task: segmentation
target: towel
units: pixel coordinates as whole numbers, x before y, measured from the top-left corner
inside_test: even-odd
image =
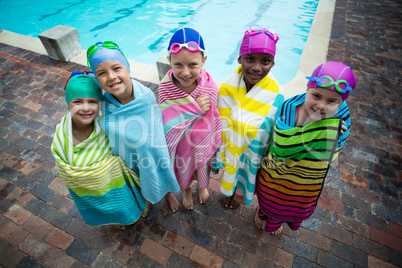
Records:
[[[336,159],[348,136],[350,129],[350,119],[348,107],[345,100],[332,117],[300,127],[296,127],[296,107],[305,101],[306,94],[300,94],[286,101],[277,113],[273,141],[263,161],[259,174],[256,192],[260,206],[259,215],[264,215],[276,220],[291,222],[300,222],[310,217],[314,211],[325,180],[326,175],[332,162]],[[340,134],[340,128],[344,120],[348,129],[344,134]]]
[[[218,93],[218,87],[208,73],[202,68],[201,72],[197,79],[198,85],[190,95],[179,88],[173,83],[173,70],[169,71],[161,82],[159,88],[159,104],[162,112],[165,135],[169,150],[170,156],[174,164],[175,175],[182,191],[189,187],[193,179],[192,175],[196,172],[199,185],[200,188],[208,188],[209,180],[210,167],[209,162],[221,143],[221,121],[217,107]],[[208,95],[210,99],[210,108],[207,112],[203,112],[195,100],[202,94]]]
[[[328,118],[302,127],[298,127],[282,130],[275,126],[273,141],[270,147],[269,153],[264,158],[258,177],[257,195],[260,206],[260,211],[265,215],[276,220],[291,222],[300,222],[310,217],[314,211],[327,173],[331,163],[335,156],[339,137],[338,137],[342,124],[342,119],[338,118]]]
[[[219,91],[218,108],[222,122],[222,144],[219,148],[216,157],[217,162],[214,168],[226,168],[222,178],[221,193],[229,197],[235,194],[235,199],[248,205],[252,203],[255,188],[256,176],[264,152],[270,140],[271,133],[277,111],[284,100],[283,89],[274,79],[267,76],[262,79],[247,92],[241,67],[240,65],[235,72],[222,84]]]
[[[146,200],[154,204],[158,202],[169,192],[178,192],[180,189],[175,176],[168,151],[163,129],[162,115],[152,91],[133,79],[132,80],[134,100],[127,104],[123,105],[112,95],[107,92],[104,93],[104,100],[101,105],[102,117],[100,121],[101,126],[109,137],[113,153],[120,156],[135,173],[138,174],[141,184],[141,191]]]
[[[136,222],[145,208],[146,202],[141,193],[140,182],[136,174],[131,171],[120,157],[113,155],[112,151],[109,144],[109,140],[99,125],[98,120],[94,120],[94,130],[88,138],[80,144],[73,146],[72,125],[71,113],[68,113],[57,126],[53,141],[51,147],[51,151],[56,161],[56,166],[60,176],[64,181],[80,213],[87,224],[95,226],[110,224],[118,224],[127,225]]]

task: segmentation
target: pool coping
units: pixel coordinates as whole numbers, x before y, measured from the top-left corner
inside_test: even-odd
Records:
[[[305,77],[311,75],[311,74],[315,68],[326,61],[331,33],[336,1],[337,0],[320,0],[314,18],[307,41],[303,50],[297,70],[296,76],[289,82],[283,85],[285,92],[285,98],[288,98],[298,94],[304,93],[306,90],[307,81]]]
[[[326,60],[331,32],[336,0],[320,0],[316,11],[309,35],[302,53],[300,61],[297,70],[296,76],[288,83],[282,85],[285,91],[285,97],[286,99],[292,96],[305,92],[306,88],[306,81],[305,76],[310,75],[315,68]],[[47,55],[47,53],[39,38],[31,37],[4,30],[0,34],[0,42],[13,46],[18,47],[36,52],[40,54]],[[156,65],[151,65],[139,62],[129,60],[131,67],[131,76],[140,80],[158,84],[159,80],[158,73]],[[86,50],[82,50],[80,54],[70,60],[71,62],[86,65]],[[222,82],[216,81],[218,85]]]

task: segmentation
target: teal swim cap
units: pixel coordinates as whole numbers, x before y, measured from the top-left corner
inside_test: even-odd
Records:
[[[101,87],[97,81],[95,77],[89,75],[84,73],[76,75],[71,76],[67,82],[65,88],[65,98],[68,106],[73,99],[82,98],[95,98],[101,101],[102,99],[102,91]]]

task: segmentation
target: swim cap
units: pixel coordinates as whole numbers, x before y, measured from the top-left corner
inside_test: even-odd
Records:
[[[345,80],[349,85],[353,89],[356,85],[356,81],[352,71],[350,67],[342,63],[338,62],[326,62],[322,64],[315,69],[312,74],[311,77],[315,78],[319,78],[325,75],[330,76],[334,82],[341,80]],[[342,96],[343,100],[347,99],[350,92],[348,89],[344,94],[337,91],[334,84],[328,87],[320,87],[315,80],[309,80],[307,84],[307,89],[312,88],[324,88],[338,93]]]
[[[275,57],[276,49],[276,43],[279,39],[279,35],[274,32],[276,31],[263,27],[254,26],[250,29],[246,30],[242,41],[239,53],[239,58],[245,54],[260,53],[264,53],[269,54]]]
[[[176,32],[171,38],[167,50],[169,51],[173,43],[185,44],[191,41],[196,42],[201,49],[205,50],[205,48],[203,40],[200,34],[195,30],[191,28],[185,27],[187,28],[182,28],[177,31]]]
[[[102,91],[101,87],[97,81],[95,77],[87,74],[82,74],[74,75],[74,72],[66,83],[65,90],[65,98],[68,106],[73,99],[82,98],[95,98],[101,101],[102,99]]]
[[[124,54],[121,49],[118,45],[111,41],[106,41],[104,42],[98,42],[87,50],[87,61],[88,67],[96,73],[96,69],[99,64],[103,62],[109,61],[111,60],[116,61],[124,65],[130,73],[130,66]]]

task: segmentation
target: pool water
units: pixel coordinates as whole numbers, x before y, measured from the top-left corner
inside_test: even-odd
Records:
[[[85,49],[96,42],[110,40],[114,41],[122,47],[127,57],[131,60],[156,65],[156,60],[166,52],[170,38],[176,30],[182,27],[191,27],[200,32],[204,40],[208,58],[204,67],[216,81],[224,81],[238,66],[237,60],[240,44],[244,31],[254,25],[266,26],[275,30],[280,36],[277,46],[275,65],[271,70],[280,84],[285,84],[295,77],[301,54],[308,36],[317,6],[319,1],[285,0],[247,0],[191,0],[171,1],[142,0],[137,1],[127,0],[107,0],[103,1],[85,0],[60,0],[51,2],[44,0],[0,0],[1,28],[5,30],[33,37],[57,25],[64,25],[77,28],[80,35],[79,40]]]

